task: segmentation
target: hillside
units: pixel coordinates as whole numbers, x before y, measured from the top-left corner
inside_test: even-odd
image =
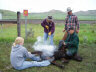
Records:
[[[66,13],[59,10],[53,10],[55,9],[48,11],[49,12],[35,13],[29,13],[28,19],[43,19],[47,17],[48,15],[52,15],[54,19],[60,19],[58,20],[65,19]],[[80,11],[73,13],[76,14],[78,16],[79,20],[96,20],[96,16],[95,18],[96,14],[96,10],[89,10],[87,11]],[[16,19],[17,17],[16,16],[16,12],[11,11],[7,10],[0,10],[0,13],[3,13],[3,19]],[[21,15],[21,19],[24,19],[24,17],[22,13]]]
[[[15,19],[16,17],[16,12],[11,11],[7,10],[0,10],[0,13],[4,14],[3,15],[3,19],[13,19],[11,18]]]
[[[81,11],[75,12],[75,14],[80,16],[81,15],[85,15],[83,16],[87,15],[90,16],[88,15],[92,16],[90,15],[95,15],[96,17],[96,10],[90,10],[86,11]]]

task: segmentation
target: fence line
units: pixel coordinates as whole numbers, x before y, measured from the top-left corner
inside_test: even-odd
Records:
[[[0,20],[0,24],[17,24],[17,36],[21,36],[21,27],[20,16],[20,12],[17,12],[17,20]]]

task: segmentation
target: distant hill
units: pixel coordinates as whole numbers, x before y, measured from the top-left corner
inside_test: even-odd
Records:
[[[48,11],[47,13],[65,13],[62,11],[53,9],[53,10]]]
[[[4,15],[8,15],[6,16],[10,15],[8,16],[12,15],[15,15],[17,13],[12,11],[6,10],[0,10],[0,14],[1,13]]]
[[[0,14],[1,12],[3,16],[3,19],[16,19],[17,14],[16,16],[16,12],[11,11],[7,10],[0,10]]]
[[[91,15],[95,15],[96,17],[96,10],[90,10],[86,11],[79,11],[74,13],[77,15],[89,15],[87,16]]]
[[[48,11],[48,12],[34,13],[29,13],[28,19],[43,19],[50,15],[52,15],[54,19],[61,19],[59,20],[63,19],[64,21],[66,14],[66,13],[62,11],[58,10],[53,10],[55,9]],[[96,10],[89,10],[87,11],[80,11],[73,13],[76,14],[78,16],[79,20],[96,20],[96,16],[95,18],[96,14]],[[3,15],[3,19],[16,19],[17,17],[17,13],[12,11],[6,10],[0,10],[0,13],[4,14]],[[24,17],[22,13],[21,14],[21,19],[24,19]]]
[[[40,14],[45,13],[50,13],[48,14],[57,13],[65,13],[62,11],[53,9],[47,12],[40,12],[39,14],[42,13]],[[33,14],[37,14],[39,13],[31,13]]]
[[[29,18],[39,19],[43,19],[47,17],[48,16],[53,16],[54,19],[64,19],[64,18],[66,15],[67,14],[59,10],[51,10],[47,12],[35,13],[29,13]]]

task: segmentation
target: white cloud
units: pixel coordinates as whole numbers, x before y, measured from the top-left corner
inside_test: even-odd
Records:
[[[96,9],[96,3],[95,5],[96,1],[96,0],[0,0],[0,9],[3,9],[15,11],[21,11],[22,13],[23,9],[28,9],[30,13],[31,12],[41,12],[48,11],[52,9],[60,10],[65,11],[66,11],[67,6],[68,7],[72,7],[73,11],[85,10],[83,11],[88,10]]]

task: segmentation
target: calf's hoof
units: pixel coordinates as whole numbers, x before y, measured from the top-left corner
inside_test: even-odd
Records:
[[[58,66],[62,69],[64,69],[66,67],[63,65]]]

